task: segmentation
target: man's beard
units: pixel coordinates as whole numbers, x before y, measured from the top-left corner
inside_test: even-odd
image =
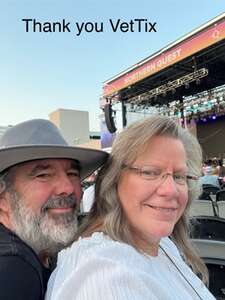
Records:
[[[74,195],[72,195],[65,197],[61,197],[49,198],[42,208],[40,214],[35,214],[32,209],[23,204],[24,202],[16,191],[10,191],[11,198],[12,220],[13,231],[38,254],[43,251],[46,251],[50,253],[56,253],[67,246],[72,242],[77,230],[77,209],[75,209],[77,201]],[[72,207],[75,208],[70,212],[58,214],[54,216],[48,216],[48,208]]]

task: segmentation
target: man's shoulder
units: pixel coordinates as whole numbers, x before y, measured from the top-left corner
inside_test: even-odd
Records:
[[[20,256],[18,255],[0,255],[0,279],[1,277],[5,277],[5,279],[8,275],[15,274],[21,274],[21,269],[23,273],[24,272],[28,272],[30,274],[28,275],[37,274],[35,275],[38,279],[37,273],[35,272],[34,271],[32,265],[30,264]]]
[[[43,294],[46,286],[46,279],[44,276],[44,269],[38,257],[31,247],[30,247],[24,242],[15,234],[1,224],[0,227],[0,278],[10,278],[14,275],[17,280],[21,277],[21,274],[26,274],[30,281],[33,277],[33,280],[39,288]]]
[[[35,272],[32,266],[19,256],[0,256],[0,287],[1,285],[0,294],[0,299],[6,299],[4,300],[13,299],[42,299],[43,294],[39,277],[37,272]]]
[[[5,227],[4,225],[0,224],[0,256],[19,256],[24,257],[24,259],[28,261],[33,260],[38,261],[36,262],[40,264],[38,257],[31,247],[28,245],[23,241],[13,232]]]

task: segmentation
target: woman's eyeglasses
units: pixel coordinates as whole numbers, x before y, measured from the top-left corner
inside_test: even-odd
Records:
[[[197,182],[199,178],[199,177],[195,175],[191,175],[184,172],[168,173],[166,173],[159,169],[155,167],[151,166],[144,166],[140,167],[127,165],[123,165],[123,168],[125,168],[134,172],[140,175],[143,179],[147,180],[156,181],[161,181],[166,180],[167,176],[172,176],[175,183],[179,184],[180,185],[186,185],[190,179],[191,182]]]

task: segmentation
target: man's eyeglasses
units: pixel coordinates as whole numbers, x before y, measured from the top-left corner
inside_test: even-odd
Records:
[[[147,180],[156,181],[161,181],[166,180],[167,176],[172,176],[175,183],[179,184],[180,185],[185,185],[187,184],[189,180],[193,183],[199,182],[198,181],[199,177],[195,175],[190,175],[186,173],[182,172],[170,173],[165,173],[161,170],[155,167],[151,166],[145,166],[139,167],[135,166],[123,165],[123,168],[125,168],[130,170],[140,175],[143,179]]]

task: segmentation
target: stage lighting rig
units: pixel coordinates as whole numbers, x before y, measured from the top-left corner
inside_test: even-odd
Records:
[[[133,97],[132,96],[129,100],[130,103],[140,104],[138,103],[148,102],[151,98],[155,98],[159,95],[164,95],[168,92],[170,91],[175,94],[175,90],[179,87],[183,85],[187,87],[191,82],[195,81],[199,83],[200,83],[200,79],[207,76],[208,74],[208,69],[204,68],[200,69],[195,71],[179,78],[175,80],[167,82],[167,83],[141,94],[137,96]]]

